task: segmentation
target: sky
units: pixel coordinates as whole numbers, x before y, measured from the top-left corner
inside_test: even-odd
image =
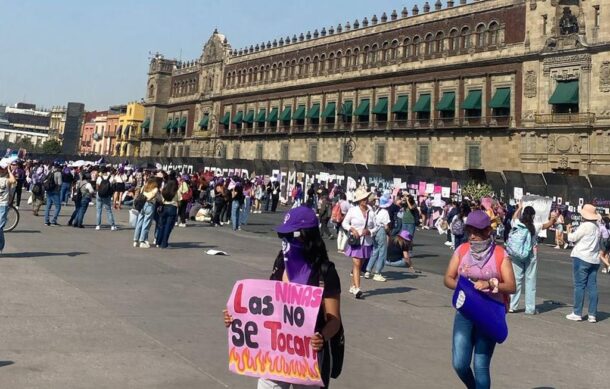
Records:
[[[12,105],[23,100],[44,108],[65,104],[70,101],[85,103],[87,110],[105,110],[111,105],[140,100],[145,94],[149,53],[158,52],[169,58],[196,59],[215,28],[225,35],[233,48],[241,48],[270,40],[321,29],[366,17],[370,20],[375,13],[379,18],[384,11],[389,15],[395,8],[399,14],[405,5],[410,12],[416,2],[421,9],[424,1],[370,0],[104,0],[0,0],[0,104]]]

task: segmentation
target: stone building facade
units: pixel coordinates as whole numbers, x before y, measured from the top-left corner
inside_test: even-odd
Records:
[[[407,9],[269,41],[238,50],[231,48],[226,38],[216,31],[205,45],[200,59],[184,63],[155,55],[150,64],[140,147],[141,156],[180,156],[339,162],[446,167],[453,169],[479,168],[531,172],[559,171],[574,174],[610,174],[610,23],[610,0],[490,0],[469,2],[460,0]]]

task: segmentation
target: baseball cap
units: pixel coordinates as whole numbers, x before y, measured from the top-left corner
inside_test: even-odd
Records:
[[[316,227],[320,224],[315,213],[311,208],[304,206],[300,206],[290,210],[285,215],[283,223],[276,228],[276,232],[281,233],[289,233],[297,231],[301,229],[306,229]]]
[[[491,221],[488,215],[484,211],[478,210],[470,213],[467,218],[466,225],[480,230],[483,230],[491,226]]]

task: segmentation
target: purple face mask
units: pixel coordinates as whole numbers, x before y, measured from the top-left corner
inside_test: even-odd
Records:
[[[291,238],[284,238],[282,241],[282,248],[284,256],[285,268],[290,282],[302,284],[307,284],[312,271],[310,263],[305,258],[303,243],[297,239]]]

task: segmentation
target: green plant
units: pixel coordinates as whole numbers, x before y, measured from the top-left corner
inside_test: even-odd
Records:
[[[489,184],[471,181],[462,187],[462,196],[467,196],[473,200],[478,200],[484,197],[489,197],[494,192],[492,188]]]
[[[54,139],[49,139],[43,143],[41,147],[41,152],[45,154],[58,154],[62,153],[62,146],[60,142],[58,140]]]

